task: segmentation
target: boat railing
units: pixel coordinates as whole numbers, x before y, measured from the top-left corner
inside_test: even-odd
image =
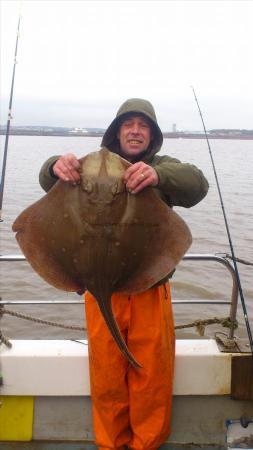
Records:
[[[227,260],[226,255],[218,254],[192,254],[188,253],[183,258],[184,261],[212,261],[223,265],[229,272],[232,277],[232,287],[230,300],[207,300],[201,299],[179,300],[173,300],[173,304],[181,305],[188,304],[195,304],[199,305],[201,304],[224,305],[230,305],[229,317],[231,325],[228,338],[233,340],[236,320],[238,301],[238,288],[235,270],[232,264]],[[72,304],[83,304],[83,300],[76,299],[78,300],[0,300],[0,305],[25,305],[30,304],[34,305],[39,304]],[[26,261],[26,258],[22,255],[0,255],[0,262]]]

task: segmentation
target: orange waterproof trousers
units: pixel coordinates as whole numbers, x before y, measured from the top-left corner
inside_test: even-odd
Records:
[[[169,284],[158,286],[143,293],[129,296],[115,293],[112,297],[112,303],[114,314],[122,334],[130,351],[141,365],[142,369],[136,369],[132,367],[120,352],[109,332],[95,299],[88,291],[85,295],[85,301],[89,347],[90,377],[93,411],[94,429],[97,447],[105,449],[121,449],[126,446],[132,449],[156,449],[162,444],[170,433],[170,426],[175,347],[174,327]]]

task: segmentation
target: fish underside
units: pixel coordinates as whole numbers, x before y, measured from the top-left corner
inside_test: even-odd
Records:
[[[14,222],[13,227],[18,243],[31,266],[46,282],[59,289],[67,291],[83,292],[87,289],[94,295],[107,325],[121,352],[136,369],[142,367],[129,351],[113,315],[111,297],[114,292],[121,292],[129,295],[145,291],[166,276],[177,265],[191,244],[191,234],[186,224],[175,212],[159,199],[154,189],[148,187],[136,195],[127,192],[123,179],[124,172],[131,165],[127,161],[103,147],[100,151],[91,153],[80,160],[81,166],[81,183],[75,187],[59,180],[44,197],[23,211]]]

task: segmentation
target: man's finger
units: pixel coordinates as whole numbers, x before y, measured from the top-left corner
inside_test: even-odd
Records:
[[[81,168],[80,162],[78,160],[75,156],[76,155],[69,154],[67,155],[66,156],[66,163],[69,168],[72,168],[78,170]]]
[[[79,162],[75,156],[71,154],[67,154],[62,156],[61,156],[54,166],[53,169],[54,174],[64,181],[68,181],[72,182],[77,183],[80,181],[80,175],[79,171],[80,167],[80,163]]]
[[[126,185],[127,188],[133,190],[141,183],[148,178],[150,178],[150,171],[149,171],[147,166],[141,166],[139,169],[132,173],[129,179],[127,180]]]
[[[78,182],[80,179],[80,175],[79,171],[74,168],[69,168],[68,172],[70,176],[72,181]]]
[[[129,167],[125,172],[124,177],[124,181],[127,182],[132,176],[133,175],[142,168],[142,167],[146,165],[142,162],[138,162]]]
[[[129,189],[134,190],[137,186],[140,183],[145,179],[143,178],[145,177],[141,176],[141,172],[137,172],[139,173],[134,173],[128,180],[126,183],[126,188]]]
[[[151,181],[150,178],[146,178],[133,189],[130,190],[132,194],[136,194],[145,188],[151,185]]]
[[[80,180],[80,174],[77,172],[73,170],[71,170],[65,165],[61,163],[57,164],[54,167],[54,171],[55,175],[59,177],[60,179],[64,181],[77,182]]]

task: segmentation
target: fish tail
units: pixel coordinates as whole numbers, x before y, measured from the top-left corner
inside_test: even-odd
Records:
[[[123,354],[133,367],[138,368],[143,368],[136,360],[129,350],[123,338],[117,323],[114,316],[111,305],[111,295],[106,299],[101,297],[97,300],[100,310],[109,329],[113,338],[122,354]]]

